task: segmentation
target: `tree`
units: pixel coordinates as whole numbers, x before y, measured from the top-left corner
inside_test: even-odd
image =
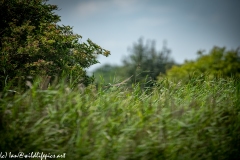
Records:
[[[215,77],[219,76],[224,77],[232,77],[230,76],[240,77],[240,55],[239,48],[235,50],[231,50],[227,51],[225,47],[221,48],[219,47],[215,47],[208,53],[210,54],[205,54],[204,55],[202,51],[197,52],[199,57],[194,61],[185,61],[184,65],[178,66],[173,66],[171,69],[167,71],[167,76],[170,80],[171,79],[186,81],[189,79],[189,75],[191,76],[193,73],[195,76],[202,75],[207,75],[211,77]]]
[[[10,81],[14,86],[20,79],[24,80],[28,76],[35,77],[39,75],[58,76],[62,75],[73,78],[76,83],[82,83],[87,85],[93,81],[92,77],[87,76],[85,69],[93,64],[97,63],[96,56],[98,54],[102,54],[108,56],[110,52],[102,48],[88,39],[86,43],[79,43],[79,39],[81,36],[73,33],[71,26],[61,26],[56,23],[60,21],[60,16],[55,15],[53,11],[58,9],[56,5],[46,4],[47,0],[10,0],[12,1],[0,0],[0,17],[1,15],[0,24],[0,89],[3,89]]]
[[[166,46],[166,44],[164,44],[162,51],[156,51],[155,46],[155,41],[148,41],[144,46],[143,40],[141,37],[138,41],[138,43],[134,43],[132,48],[130,49],[131,53],[129,57],[125,58],[124,63],[127,69],[127,76],[129,77],[133,75],[132,82],[137,82],[148,81],[152,82],[155,81],[160,73],[163,74],[167,71],[166,70],[174,64],[173,60],[169,57],[170,51]],[[149,82],[150,86],[153,84]]]

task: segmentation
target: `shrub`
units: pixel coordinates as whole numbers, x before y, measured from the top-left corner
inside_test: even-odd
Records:
[[[190,76],[190,79],[194,74],[194,76],[207,75],[213,78],[216,77],[225,77],[225,78],[233,76],[236,77],[240,77],[240,56],[239,49],[226,51],[226,48],[214,47],[210,52],[210,53],[205,55],[201,52],[202,51],[198,52],[199,57],[194,61],[187,61],[182,65],[178,66],[174,66],[169,70],[168,70],[166,74],[169,79],[180,81],[188,81]]]

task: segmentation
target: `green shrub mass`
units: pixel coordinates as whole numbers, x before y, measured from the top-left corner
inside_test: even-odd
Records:
[[[240,52],[239,48],[238,48],[234,50],[228,50],[227,51],[225,47],[213,47],[213,49],[207,54],[203,54],[203,51],[198,51],[198,58],[195,60],[189,61],[185,61],[185,63],[179,66],[176,65],[169,69],[166,74],[169,79],[181,81],[188,81],[189,76],[196,75],[200,76],[201,75],[206,75],[206,74],[212,77],[230,77],[232,76],[240,78]]]
[[[148,91],[140,89],[138,84],[129,89],[120,86],[107,88],[90,86],[86,88],[80,86],[74,89],[70,89],[65,83],[58,84],[50,86],[46,91],[38,88],[38,80],[33,84],[28,84],[31,89],[27,91],[13,95],[8,92],[2,93],[0,101],[0,134],[0,151],[15,153],[21,151],[25,153],[36,152],[41,152],[55,154],[59,154],[66,153],[66,159],[98,160],[131,160],[135,159],[150,160],[172,159],[191,160],[222,160],[229,159],[234,160],[240,157],[240,84],[238,80],[233,78],[225,79],[209,79],[206,77],[196,78],[191,79],[187,84],[174,83],[166,79],[162,79],[158,84]]]

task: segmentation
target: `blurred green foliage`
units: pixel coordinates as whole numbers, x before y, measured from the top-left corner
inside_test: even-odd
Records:
[[[240,78],[240,54],[239,49],[233,50],[226,50],[226,48],[215,47],[208,53],[210,54],[205,54],[201,51],[198,52],[198,58],[194,61],[185,61],[185,63],[181,65],[177,66],[177,65],[173,66],[170,70],[168,70],[166,74],[169,79],[180,81],[188,81],[191,76],[193,75],[198,76],[203,75],[207,75],[213,78],[218,76],[227,78],[232,76]]]
[[[121,66],[116,66],[108,64],[106,64],[98,68],[94,71],[94,75],[95,81],[97,84],[102,84],[107,85],[120,82],[121,81],[125,79],[123,78],[127,78],[126,71],[125,67]]]
[[[54,14],[54,10],[59,9],[54,5],[47,4],[45,0],[11,0],[9,1],[0,1],[0,25],[0,89],[2,89],[6,86],[16,86],[19,81],[24,81],[28,75],[34,77],[42,75],[70,77],[75,80],[75,83],[82,83],[86,85],[92,82],[92,78],[86,75],[85,69],[93,64],[97,63],[96,56],[98,54],[109,55],[109,51],[103,49],[88,39],[86,43],[79,43],[80,35],[74,34],[70,26],[61,26],[56,23],[61,20],[59,16]]]
[[[157,80],[157,77],[160,73],[163,74],[165,73],[167,69],[171,67],[174,63],[172,59],[170,57],[170,52],[165,43],[161,51],[156,51],[155,41],[148,41],[145,45],[142,38],[140,38],[137,43],[132,44],[134,45],[130,49],[130,55],[124,59],[123,63],[126,68],[126,73],[128,77],[133,76],[132,82],[136,83],[137,82],[143,82],[143,80],[146,82],[153,81]]]
[[[130,48],[130,52],[129,56],[125,57],[123,61],[123,66],[116,66],[106,65],[95,70],[94,74],[96,78],[96,82],[99,83],[103,79],[108,83],[113,83],[120,82],[125,79],[131,77],[127,82],[130,85],[134,83],[144,84],[144,87],[148,87],[153,86],[155,80],[156,81],[159,74],[163,74],[175,63],[170,57],[170,50],[164,45],[161,51],[156,51],[155,41],[148,40],[145,45],[143,38],[140,38],[137,43],[133,44],[132,48]]]
[[[202,81],[202,77],[195,77],[194,80],[185,84],[174,83],[166,78],[161,80],[150,92],[143,91],[139,85],[134,85],[132,90],[128,90],[124,87],[111,87],[106,90],[89,85],[86,89],[78,88],[71,89],[66,83],[60,83],[45,90],[38,89],[38,81],[26,92],[17,93],[13,96],[6,94],[1,96],[0,104],[1,108],[0,113],[0,149],[3,153],[8,152],[17,153],[21,151],[27,154],[33,152],[42,152],[46,154],[61,154],[66,153],[66,159],[73,160],[110,160],[114,159],[119,160],[137,160],[141,159],[146,160],[217,160],[238,160],[240,156],[240,105],[239,101],[240,93],[240,83],[236,79],[230,78],[228,80],[220,78],[217,80],[206,79]]]

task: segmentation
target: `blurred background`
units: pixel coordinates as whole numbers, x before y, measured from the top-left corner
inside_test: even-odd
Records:
[[[51,0],[47,3],[58,5],[59,9],[56,13],[61,16],[61,20],[60,24],[68,25],[72,26],[75,33],[79,34],[83,37],[81,41],[85,42],[88,38],[105,49],[110,50],[111,54],[108,58],[99,55],[98,59],[100,63],[92,66],[87,70],[90,73],[106,64],[115,65],[123,65],[127,58],[133,52],[134,48],[141,43],[146,46],[149,41],[149,49],[152,44],[155,50],[168,50],[169,55],[176,64],[182,64],[186,59],[191,60],[197,57],[196,53],[200,50],[210,51],[214,46],[225,47],[228,49],[236,49],[240,44],[240,9],[240,0],[203,0],[199,1],[185,0],[178,1],[174,0],[85,0]]]

